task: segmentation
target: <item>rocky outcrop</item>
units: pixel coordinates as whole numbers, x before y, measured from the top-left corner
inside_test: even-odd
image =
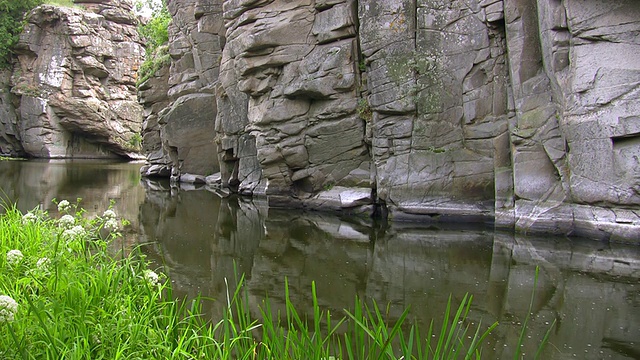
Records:
[[[637,144],[640,109],[638,98],[640,91],[640,16],[640,9],[634,1],[619,1],[604,9],[597,0],[581,1],[504,1],[504,8],[510,69],[509,76],[512,85],[515,116],[510,126],[514,193],[513,219],[517,228],[559,232],[582,232],[607,237],[640,240],[639,219],[635,209],[639,203],[637,154],[640,150]]]
[[[279,1],[202,0],[185,5],[168,2],[174,19],[169,97],[176,100],[159,117],[164,120],[164,152],[170,156],[174,173],[195,171],[202,176],[220,169],[222,185],[238,193],[267,196],[270,206],[326,208],[371,213],[374,203],[386,210],[389,217],[398,220],[452,220],[495,221],[498,226],[514,226],[521,231],[538,231],[640,241],[638,153],[640,77],[640,11],[633,0],[624,0],[603,8],[599,1],[517,0],[426,1],[416,0],[311,0]],[[185,170],[193,155],[204,161],[213,158],[216,150],[219,164],[203,163]],[[209,123],[199,121],[216,117],[213,134]]]
[[[167,177],[171,175],[171,160],[167,152],[163,151],[162,140],[162,126],[160,122],[160,112],[170,104],[167,94],[168,90],[169,68],[165,66],[160,69],[147,80],[138,86],[138,99],[143,108],[144,119],[142,126],[142,152],[146,155],[147,163],[143,168],[141,172],[148,176],[154,176]]]
[[[172,59],[166,83],[161,86],[169,103],[161,112],[156,113],[152,110],[147,114],[153,118],[146,120],[147,126],[157,123],[157,127],[150,131],[145,130],[145,142],[152,141],[149,145],[154,149],[148,157],[148,164],[142,169],[142,173],[148,176],[162,176],[171,173],[176,179],[183,174],[210,175],[219,171],[215,133],[216,102],[214,92],[214,85],[218,77],[220,55],[223,42],[224,29],[222,25],[220,1],[174,1],[168,0],[167,5],[173,19],[169,27],[169,53]],[[148,93],[157,91],[157,84],[142,84],[143,91],[141,97],[145,102]],[[160,135],[149,140],[149,132]]]
[[[48,158],[116,157],[139,158],[141,140],[142,108],[137,102],[135,85],[137,70],[144,56],[144,47],[136,29],[137,20],[132,11],[132,3],[128,0],[103,0],[105,1],[76,2],[77,8],[69,8],[46,5],[39,6],[27,15],[27,23],[16,48],[17,62],[14,68],[11,91],[16,97],[16,125],[21,147],[28,156]]]
[[[359,53],[356,35],[357,14],[354,2],[333,3],[301,1],[284,4],[278,1],[261,2],[261,6],[225,1],[224,14],[227,30],[226,44],[222,55],[218,94],[218,114],[216,125],[220,135],[219,146],[223,168],[223,183],[243,193],[253,193],[292,197],[304,201],[324,189],[335,185],[372,188],[371,165],[369,150],[365,141],[365,123],[357,113],[361,89],[357,66]],[[237,114],[247,114],[239,120]]]
[[[11,72],[10,70],[0,70],[0,155],[17,157],[26,155],[23,152],[17,125],[17,118],[10,86]]]

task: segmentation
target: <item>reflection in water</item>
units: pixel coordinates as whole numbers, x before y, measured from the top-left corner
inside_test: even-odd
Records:
[[[161,184],[147,182],[147,196],[140,213],[145,238],[156,247],[149,252],[161,257],[177,294],[191,296],[199,293],[223,300],[226,295],[225,278],[234,279],[234,261],[241,272],[246,274],[252,315],[258,317],[258,308],[267,293],[274,311],[284,311],[284,278],[288,279],[291,300],[303,313],[312,314],[311,283],[315,280],[320,306],[337,314],[352,306],[356,296],[390,306],[391,317],[397,318],[407,305],[412,307],[412,316],[423,325],[442,318],[449,295],[458,303],[468,291],[474,296],[470,322],[488,324],[497,320],[501,324],[489,340],[482,357],[500,359],[512,358],[524,317],[529,308],[536,268],[539,267],[538,287],[533,303],[528,335],[523,348],[527,358],[536,352],[538,343],[555,320],[556,324],[544,358],[618,359],[637,358],[640,354],[640,284],[640,248],[573,239],[533,238],[495,232],[491,229],[428,228],[417,225],[395,224],[382,228],[364,220],[343,219],[327,214],[269,210],[260,202],[231,197],[221,199],[209,191],[163,190]],[[214,302],[209,310],[214,317],[221,313],[223,302]]]
[[[24,161],[10,160],[0,162],[0,202],[5,202],[16,205],[18,209],[24,212],[39,208],[48,212],[53,216],[57,215],[57,206],[52,200],[69,200],[73,205],[78,197],[82,199],[80,206],[87,210],[87,216],[101,215],[109,206],[111,200],[115,201],[114,209],[119,216],[132,222],[132,226],[126,230],[136,229],[140,226],[137,221],[139,204],[144,200],[144,188],[140,186],[139,164],[110,161],[78,160]],[[125,234],[128,242],[134,240],[130,232]],[[0,213],[4,209],[0,207]]]
[[[374,224],[365,219],[343,219],[327,214],[269,210],[258,200],[223,198],[204,190],[189,191],[169,188],[169,184],[146,181],[141,187],[137,164],[87,161],[62,162],[0,161],[0,184],[4,198],[16,203],[24,212],[38,206],[55,214],[56,208],[50,200],[83,198],[82,205],[92,214],[102,213],[112,199],[116,201],[116,211],[130,221],[137,234],[129,233],[128,244],[143,243],[150,259],[164,266],[173,283],[176,295],[193,297],[198,294],[224,300],[226,293],[225,279],[234,279],[234,267],[246,275],[252,314],[255,318],[265,294],[269,295],[275,311],[284,309],[284,278],[288,279],[292,301],[301,312],[311,313],[311,282],[315,280],[320,305],[337,313],[352,306],[355,296],[389,306],[391,317],[398,317],[405,306],[411,306],[413,318],[423,324],[441,319],[449,294],[458,303],[467,291],[474,296],[470,322],[488,324],[497,320],[501,324],[493,334],[483,352],[483,359],[511,359],[522,322],[528,310],[536,267],[540,267],[539,284],[532,308],[532,318],[523,350],[529,359],[552,322],[556,321],[544,359],[640,359],[640,247],[571,239],[535,238],[496,232],[486,228],[429,228],[411,224]],[[224,302],[212,302],[208,310],[213,317],[220,313]]]

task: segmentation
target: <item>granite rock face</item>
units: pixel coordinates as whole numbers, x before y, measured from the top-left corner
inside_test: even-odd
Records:
[[[622,0],[605,7],[597,0],[387,0],[381,1],[359,0],[202,0],[168,4],[174,18],[168,95],[173,103],[160,113],[160,137],[174,174],[194,172],[203,176],[220,170],[223,186],[242,194],[267,196],[270,207],[297,206],[371,212],[374,204],[381,206],[391,219],[489,221],[523,230],[640,240],[640,219],[635,209],[640,202],[639,146],[640,120],[640,10],[634,0]],[[346,201],[355,193],[358,201]]]
[[[24,154],[20,140],[20,135],[18,131],[18,127],[17,118],[15,110],[15,106],[11,92],[11,70],[2,70],[0,73],[0,155],[17,157],[18,156],[24,156]]]
[[[597,0],[579,1],[504,1],[504,10],[515,116],[510,124],[512,173],[514,188],[514,219],[517,228],[559,232],[583,232],[640,241],[639,220],[636,210],[638,203],[638,144],[640,105],[637,100],[640,93],[640,9],[634,1],[620,1],[605,7]]]
[[[132,11],[132,3],[127,0],[104,0],[106,1],[76,2],[79,8],[69,8],[46,5],[39,6],[27,15],[27,23],[16,48],[17,60],[13,73],[11,91],[15,99],[15,126],[22,150],[27,156],[47,158],[105,158],[116,157],[139,158],[141,140],[142,108],[137,101],[135,84],[138,68],[144,56],[144,48],[136,29],[137,20]]]
[[[172,61],[167,75],[158,74],[167,78],[163,84],[143,84],[142,100],[146,101],[148,94],[157,92],[159,87],[164,93],[167,104],[161,112],[149,107],[146,120],[147,127],[144,133],[145,145],[154,148],[148,155],[148,163],[142,170],[143,174],[151,176],[164,176],[169,174],[176,180],[183,174],[209,175],[220,171],[215,140],[215,120],[217,111],[215,95],[215,84],[218,78],[224,31],[221,15],[221,2],[214,0],[199,0],[175,1],[168,0],[167,5],[173,20],[169,26],[169,51]],[[150,133],[155,134],[150,139]]]

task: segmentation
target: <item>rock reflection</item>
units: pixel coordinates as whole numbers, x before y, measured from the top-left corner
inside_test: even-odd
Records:
[[[52,200],[68,200],[72,203],[81,198],[80,206],[86,211],[88,216],[100,215],[109,207],[111,200],[115,202],[114,209],[118,216],[131,222],[131,226],[125,229],[125,243],[129,244],[137,242],[131,229],[138,229],[138,209],[144,198],[145,190],[140,185],[139,164],[114,161],[96,160],[72,160],[28,161],[9,160],[0,162],[0,200],[15,205],[24,213],[38,207],[54,216],[57,214],[57,206]],[[119,243],[112,246],[119,249],[123,244]]]
[[[226,297],[225,279],[234,279],[234,265],[247,276],[246,284],[253,317],[259,317],[258,307],[268,293],[274,312],[285,310],[284,279],[288,279],[291,300],[300,312],[312,315],[311,283],[315,281],[320,306],[337,314],[353,306],[355,296],[389,306],[390,318],[397,318],[406,306],[411,306],[413,319],[426,326],[432,318],[440,322],[449,296],[457,304],[468,291],[474,296],[470,322],[488,324],[497,320],[501,324],[491,337],[482,355],[488,358],[513,358],[518,337],[530,305],[537,266],[540,270],[523,350],[527,357],[535,353],[539,342],[554,322],[549,345],[542,359],[559,359],[576,356],[585,359],[620,359],[637,357],[640,347],[637,341],[640,337],[640,249],[636,247],[570,239],[535,238],[496,232],[487,228],[454,228],[397,224],[382,228],[366,220],[344,219],[331,215],[298,211],[269,210],[260,202],[232,197],[222,199],[207,191],[163,190],[153,183],[147,186],[147,199],[141,208],[140,215],[146,239],[156,246],[149,252],[164,264],[179,296],[195,296],[200,293],[219,300]],[[208,309],[213,317],[219,316],[224,302],[213,302]]]

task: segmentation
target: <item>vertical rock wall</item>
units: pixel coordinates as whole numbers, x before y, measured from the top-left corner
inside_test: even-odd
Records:
[[[393,216],[404,217],[413,215],[478,216],[492,216],[495,194],[495,158],[509,150],[498,140],[507,130],[507,70],[505,57],[504,28],[501,13],[488,17],[486,8],[476,1],[433,1],[396,0],[360,3],[360,35],[370,94],[368,98],[372,110],[373,158],[377,171],[378,196],[391,208]]]
[[[640,9],[635,1],[620,1],[604,6],[600,1],[504,0],[511,83],[513,90],[515,117],[511,127],[511,135],[516,227],[523,230],[538,229],[547,232],[584,232],[601,236],[639,240],[637,207],[638,203],[638,132],[640,109],[637,98],[640,94]]]
[[[24,153],[20,139],[20,135],[17,129],[17,118],[15,110],[15,106],[13,97],[10,91],[11,89],[11,70],[0,70],[0,155],[7,156],[24,156]]]
[[[174,18],[171,47],[172,62],[168,94],[174,103],[160,114],[160,137],[175,169],[205,175],[220,170],[223,186],[243,194],[266,195],[272,206],[301,206],[342,209],[381,204],[393,219],[437,220],[442,219],[487,220],[526,231],[585,234],[639,240],[640,219],[634,209],[640,202],[638,159],[640,64],[640,9],[633,0],[622,0],[605,7],[597,0],[389,0],[379,1],[359,0],[203,0],[179,4],[168,2]]]
[[[132,4],[127,0],[108,0],[95,2],[76,2],[79,8],[69,8],[46,5],[40,6],[27,15],[27,23],[16,48],[17,63],[14,67],[11,92],[16,96],[17,127],[23,149],[29,156],[46,158],[117,157],[139,158],[142,109],[137,101],[135,85],[136,73],[145,51],[136,29],[137,21],[132,11]]]
[[[173,1],[169,0],[167,5],[173,20],[169,28],[169,52],[172,58],[168,82],[169,88],[167,94],[171,103],[160,115],[162,148],[170,160],[174,175],[189,173],[190,174],[209,175],[219,171],[214,128],[217,109],[214,88],[219,72],[223,30],[221,15],[221,5],[219,0],[207,0]]]
[[[356,5],[354,1],[301,1],[275,1],[250,2],[225,1],[223,6],[226,31],[226,44],[222,55],[218,97],[219,111],[216,125],[219,136],[219,149],[223,163],[223,183],[243,193],[260,193],[303,200],[328,187],[343,186],[370,187],[370,156],[364,139],[365,125],[357,113],[359,93],[358,53]]]

